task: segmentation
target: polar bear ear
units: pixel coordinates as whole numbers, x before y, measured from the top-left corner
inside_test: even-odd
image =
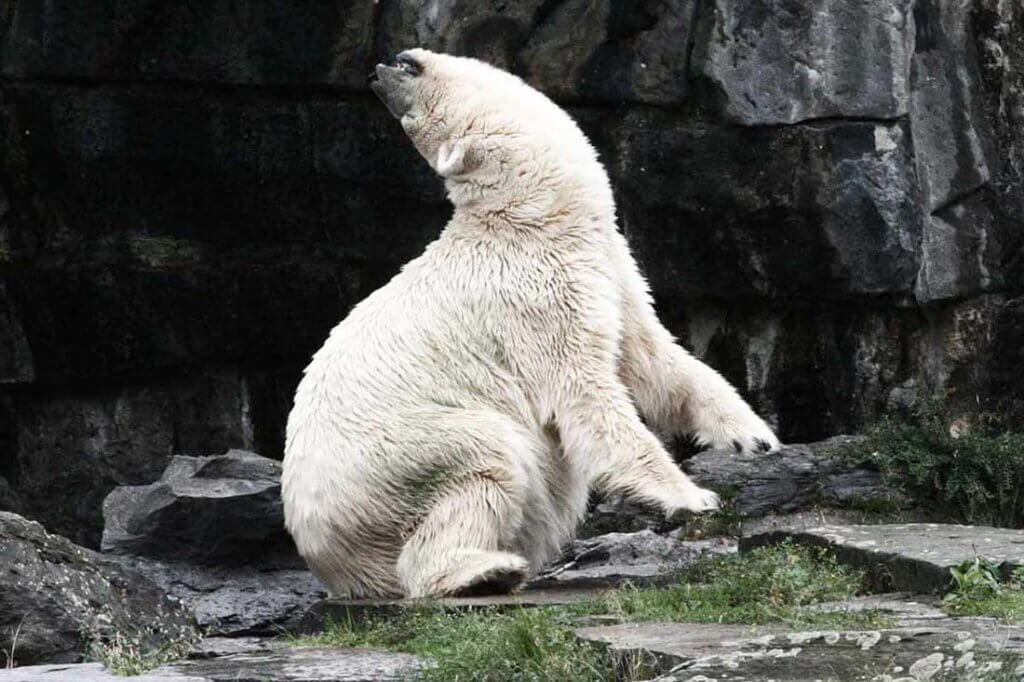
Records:
[[[436,169],[439,175],[446,177],[462,174],[472,170],[471,155],[468,150],[468,144],[462,140],[451,143],[446,142],[441,145],[438,151]]]

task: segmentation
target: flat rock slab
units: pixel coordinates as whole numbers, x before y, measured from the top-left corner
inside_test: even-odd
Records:
[[[795,530],[779,529],[742,538],[740,542],[740,551],[789,540],[808,545],[829,548],[841,562],[865,569],[873,586],[878,589],[924,593],[944,591],[950,584],[950,568],[976,556],[982,556],[998,564],[1005,575],[1024,563],[1024,531],[988,527],[923,523],[871,525],[825,525],[814,528]]]
[[[171,672],[153,672],[131,677],[118,676],[96,661],[91,663],[65,664],[51,664],[27,666],[4,670],[0,668],[0,682],[124,682],[128,680],[135,682],[208,682],[205,678],[189,677]]]
[[[345,682],[368,682],[380,680],[406,680],[414,677],[425,666],[421,660],[408,654],[358,649],[347,649],[332,647],[283,647],[273,649],[234,654],[226,656],[175,663],[156,670],[155,674],[179,675],[182,680],[198,679],[213,682],[314,682],[318,681]]]
[[[607,593],[607,589],[600,588],[582,589],[548,589],[530,590],[514,594],[448,598],[432,600],[392,599],[327,599],[316,602],[306,611],[297,628],[299,633],[312,633],[322,631],[325,623],[332,620],[336,622],[348,621],[362,622],[396,617],[412,609],[429,608],[458,612],[485,609],[512,609],[567,605],[598,598]]]
[[[405,680],[413,678],[425,665],[421,660],[408,654],[330,647],[290,647],[277,640],[244,639],[237,643],[217,642],[198,653],[201,658],[169,664],[135,677],[127,678],[115,675],[98,663],[30,666],[0,671],[0,682],[115,682],[127,679],[139,682],[364,682],[383,680]]]
[[[821,602],[801,607],[800,611],[804,613],[858,613],[868,611],[879,612],[896,620],[902,627],[907,621],[948,620],[949,616],[939,607],[940,601],[937,597],[933,598],[922,595],[913,595],[905,593],[887,593],[883,594],[861,596],[842,601]]]
[[[664,681],[755,680],[800,681],[829,679],[838,681],[896,679],[962,680],[968,674],[1011,665],[1007,660],[998,660],[1007,650],[998,651],[981,646],[970,631],[941,628],[898,628],[870,631],[785,631],[775,627],[678,623],[630,624],[580,629],[576,634],[583,640],[609,648],[637,678],[650,677]]]

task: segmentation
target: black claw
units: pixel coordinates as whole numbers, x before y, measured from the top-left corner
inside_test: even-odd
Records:
[[[732,443],[733,447],[735,450],[737,454],[742,454],[743,450],[742,445],[739,440],[733,440]]]

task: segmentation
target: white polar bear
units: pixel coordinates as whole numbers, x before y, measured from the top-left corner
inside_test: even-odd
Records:
[[[770,450],[779,444],[774,434],[720,375],[682,349],[656,318],[646,284],[618,230],[608,177],[588,141],[567,113],[516,77],[481,62],[415,49],[399,54],[395,66],[378,65],[371,85],[445,184],[455,212],[440,237],[387,284],[356,306],[335,329],[304,372],[288,422],[282,486],[286,525],[310,567],[336,596],[436,596],[512,588],[547,562],[573,534],[584,513],[590,488],[618,491],[663,508],[665,512],[714,510],[718,495],[695,485],[677,466],[640,416],[664,433],[690,433],[706,444],[745,451]]]

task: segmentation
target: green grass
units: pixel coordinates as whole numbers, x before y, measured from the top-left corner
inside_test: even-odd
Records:
[[[795,627],[878,628],[891,624],[877,612],[808,613],[800,608],[817,602],[848,599],[858,593],[863,584],[863,574],[838,565],[832,557],[819,551],[787,544],[754,550],[748,554],[706,559],[685,572],[678,584],[662,588],[626,588],[590,602],[566,606],[506,611],[488,610],[458,614],[427,606],[411,610],[401,617],[369,622],[328,623],[323,634],[293,640],[296,644],[383,648],[407,652],[432,659],[437,664],[424,675],[429,680],[484,680],[582,682],[629,679],[630,661],[615,660],[605,651],[576,639],[573,632],[587,616],[610,615],[627,621],[665,621],[757,624],[782,623]]]
[[[558,607],[501,612],[489,609],[470,613],[455,613],[424,606],[399,618],[365,623],[330,623],[322,635],[295,640],[299,644],[381,648],[403,651],[431,659],[437,663],[423,677],[428,680],[486,680],[584,682],[613,680],[614,665],[607,654],[592,646],[579,641],[573,635],[574,624],[580,613],[576,608]]]
[[[990,616],[1011,624],[1024,624],[1024,570],[1019,568],[1008,580],[1002,580],[997,566],[984,558],[976,557],[951,570],[954,588],[943,600],[944,607],[951,615],[966,616]]]
[[[921,404],[906,421],[888,418],[868,428],[863,441],[836,448],[836,455],[876,466],[889,484],[906,490],[914,500],[943,510],[943,514],[966,523],[1012,527],[1024,527],[1024,434],[1002,429],[998,420],[990,415],[975,415],[970,418],[961,417],[952,433],[953,417],[948,413],[946,398],[938,397]]]

